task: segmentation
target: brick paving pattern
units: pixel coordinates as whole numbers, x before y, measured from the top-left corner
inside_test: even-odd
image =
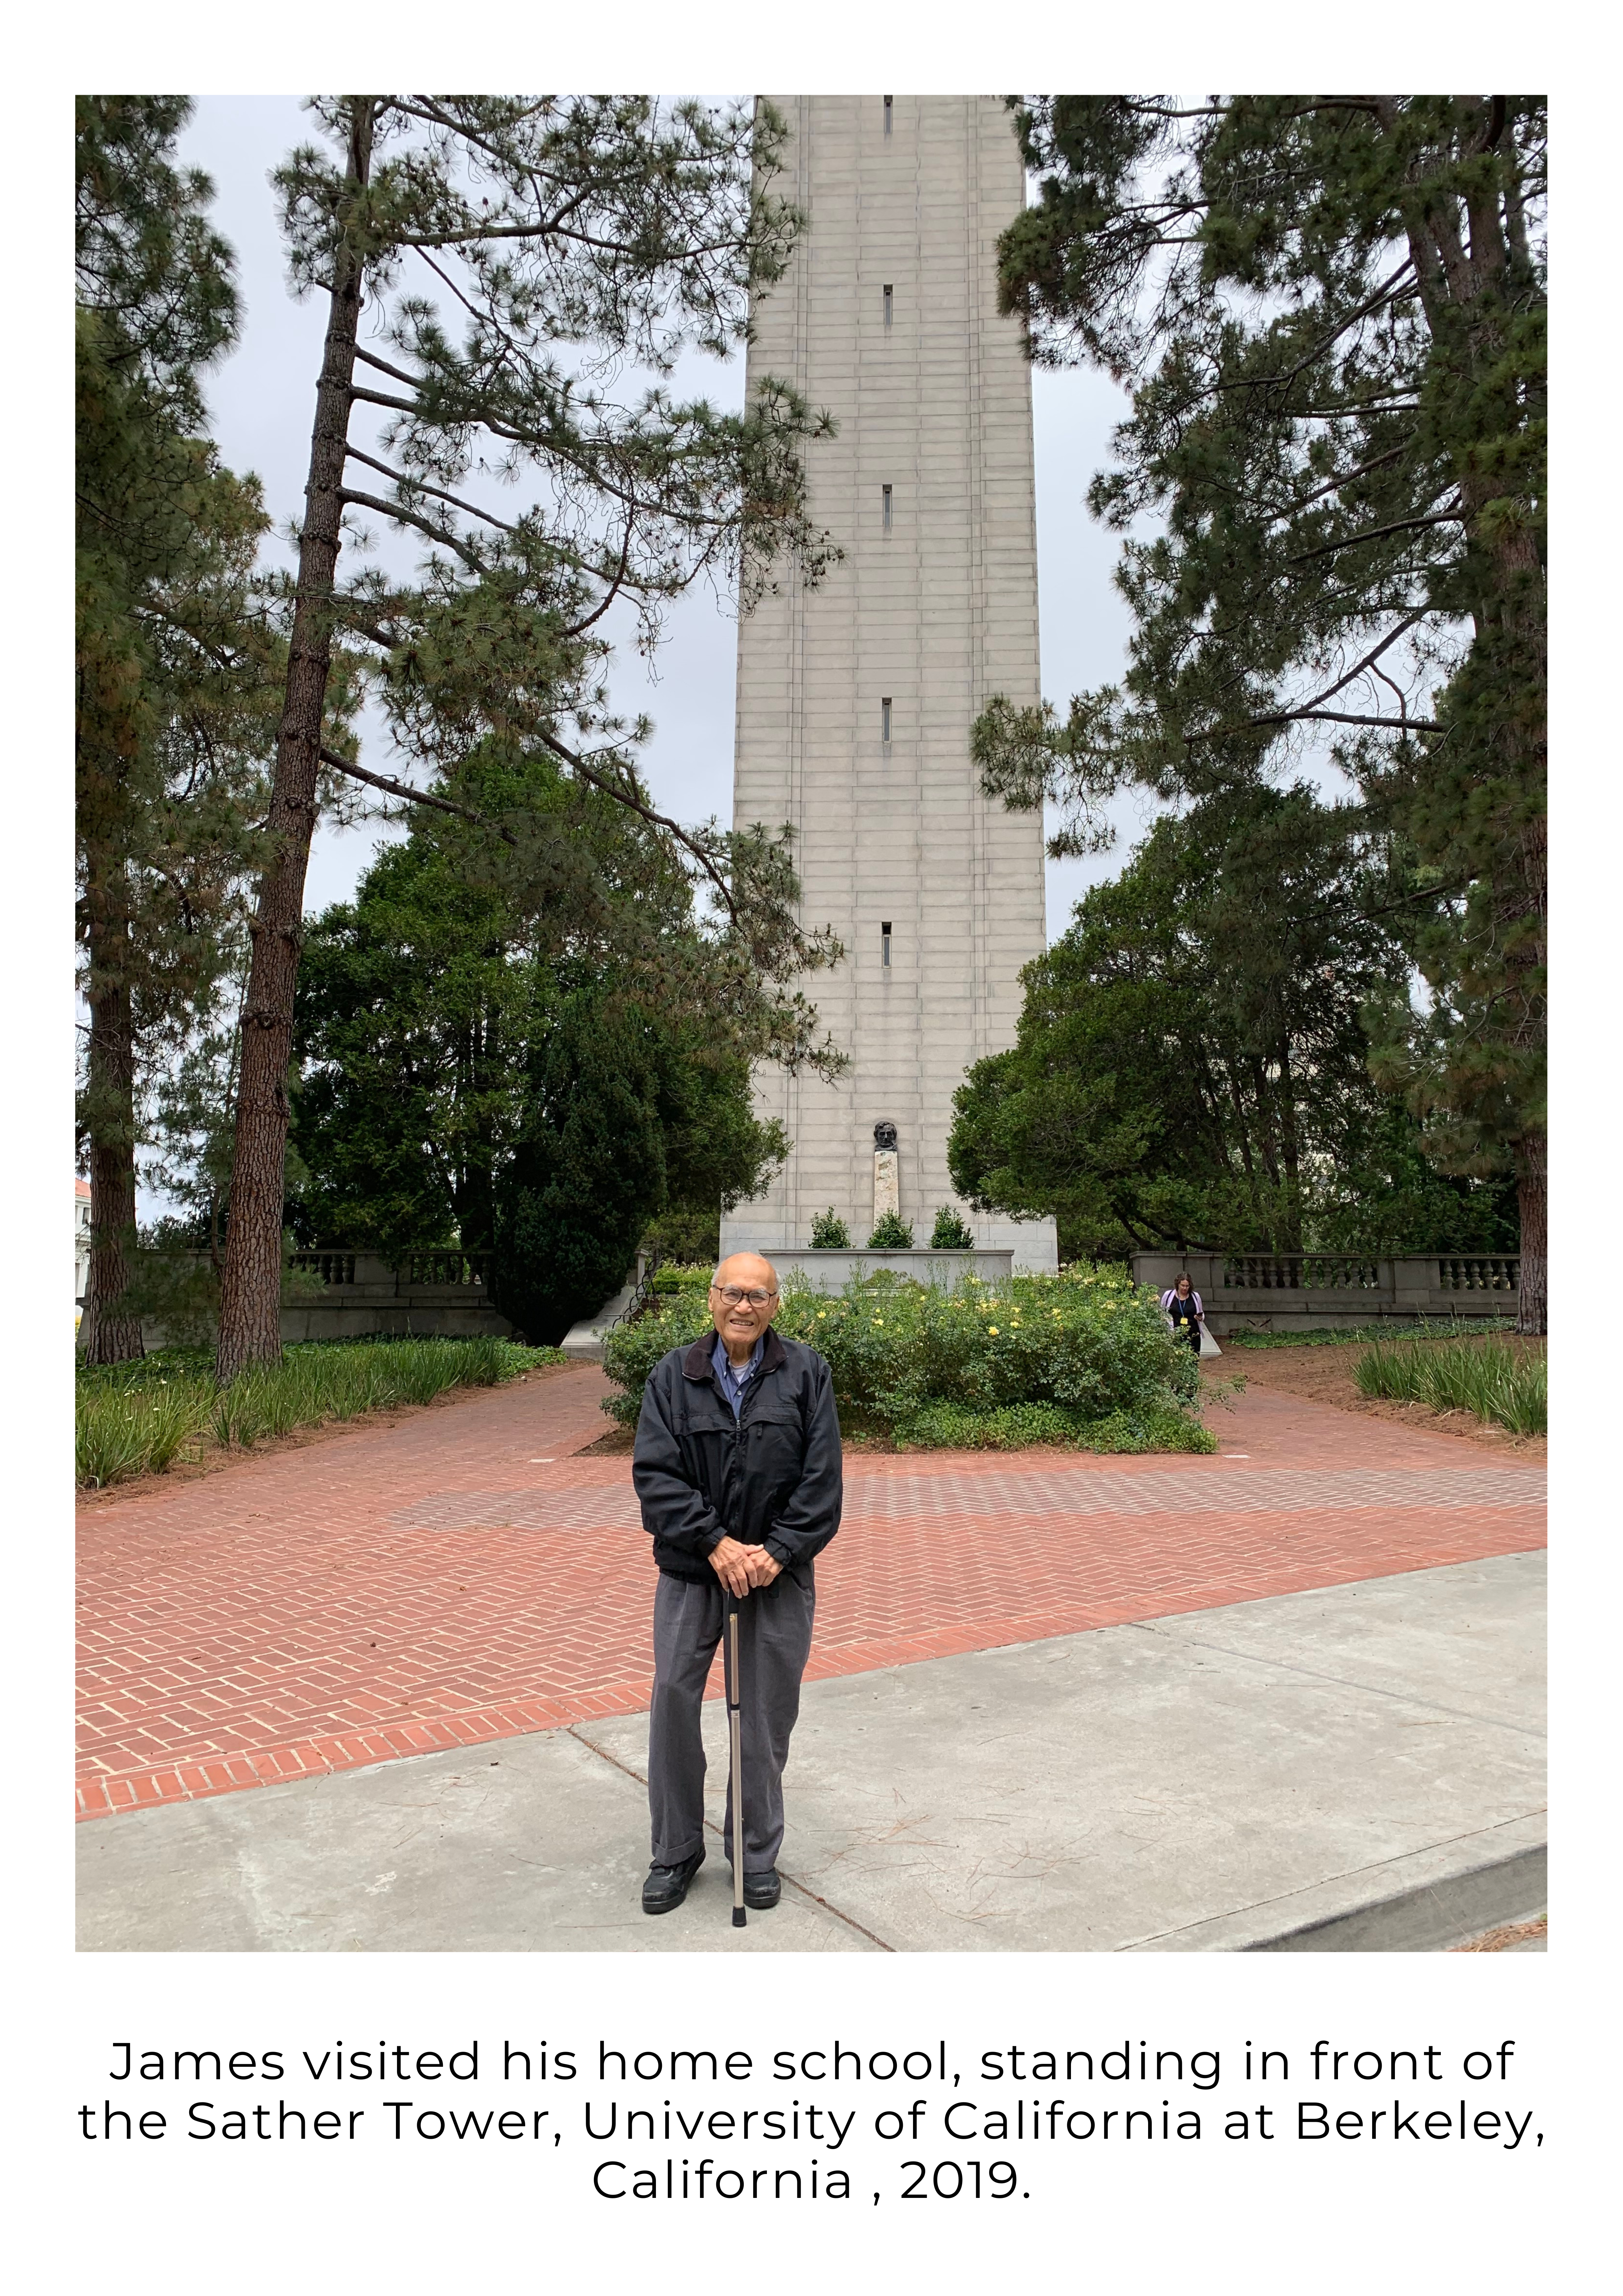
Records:
[[[602,1431],[601,1374],[585,1368],[465,1398],[385,1428],[357,1428],[310,1448],[236,1464],[208,1478],[84,1511],[80,1522],[81,1670],[78,1810],[86,1817],[506,1736],[647,1704],[652,1573],[625,1459],[577,1456]],[[1228,1456],[1207,1459],[905,1455],[849,1460],[846,1521],[820,1568],[817,1628],[808,1676],[834,1676],[1539,1546],[1544,1543],[1543,1471],[1490,1460],[1447,1438],[1259,1393],[1209,1414]]]

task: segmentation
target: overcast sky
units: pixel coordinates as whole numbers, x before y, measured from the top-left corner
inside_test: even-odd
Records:
[[[299,512],[326,299],[290,295],[268,174],[296,142],[311,138],[315,125],[295,97],[201,97],[180,144],[183,160],[205,168],[216,184],[215,222],[236,250],[244,318],[237,348],[209,379],[215,433],[226,463],[260,476],[272,517],[282,529]],[[1034,373],[1039,588],[1044,691],[1062,708],[1072,693],[1113,679],[1122,668],[1129,618],[1110,579],[1119,544],[1092,522],[1082,501],[1090,477],[1107,457],[1109,431],[1125,407],[1124,396],[1102,375]],[[630,649],[621,650],[611,690],[627,717],[646,711],[656,726],[643,763],[658,803],[684,818],[731,817],[735,625],[725,607],[701,586],[674,609],[651,677]],[[319,828],[312,856],[307,901],[313,910],[349,894],[382,832],[372,825],[348,833]],[[1082,887],[1119,869],[1143,816],[1136,800],[1118,808],[1125,835],[1111,856],[1047,865],[1049,937],[1062,931]],[[684,363],[683,385],[726,405],[742,403],[742,354],[726,365],[694,358]]]

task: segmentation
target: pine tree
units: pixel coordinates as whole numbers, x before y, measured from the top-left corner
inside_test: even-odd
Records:
[[[94,1211],[82,1344],[91,1361],[116,1361],[141,1353],[140,1313],[130,1292],[142,1074],[163,1046],[179,1044],[229,961],[235,892],[252,850],[252,822],[267,743],[274,641],[253,594],[253,562],[266,521],[256,485],[225,471],[203,433],[199,374],[230,343],[237,315],[229,251],[207,224],[208,179],[173,166],[174,144],[190,107],[176,97],[80,98],[77,110],[77,787],[83,986],[90,1017],[81,1119]]]
[[[1359,853],[1339,814],[1306,787],[1218,793],[1158,823],[1118,876],[1084,896],[1066,932],[1029,968],[1016,1046],[974,1065],[958,1095],[948,1158],[955,1185],[981,1208],[1059,1219],[1063,1257],[1113,1257],[1175,1245],[1225,1251],[1504,1250],[1513,1233],[1513,1193],[1503,1183],[1440,1176],[1422,1160],[1416,1119],[1374,1085],[1362,1013],[1406,974],[1405,949],[1390,931],[1390,880],[1374,855]]]
[[[1118,578],[1136,620],[1126,684],[1075,699],[1068,716],[996,702],[976,731],[988,785],[1021,805],[1056,796],[1068,810],[1060,846],[1077,850],[1099,838],[1098,800],[1127,782],[1184,802],[1292,769],[1307,741],[1325,741],[1365,800],[1349,833],[1385,833],[1407,884],[1391,915],[1430,992],[1423,1013],[1400,995],[1371,999],[1375,1072],[1426,1119],[1428,1152],[1447,1169],[1515,1172],[1522,1231],[1521,1329],[1545,1328],[1545,102],[1531,96],[1273,96],[1179,105],[1168,98],[1032,99],[1019,123],[1043,193],[1001,242],[1004,303],[1026,315],[1038,359],[1096,361],[1135,387],[1115,469],[1094,481],[1093,509],[1126,534],[1145,512],[1165,520],[1160,536],[1127,542]]]
[[[397,744],[437,777],[427,803],[473,815],[457,787],[471,756],[546,754],[660,835],[710,894],[739,1010],[750,1009],[758,1048],[793,1060],[826,1058],[794,977],[834,955],[831,941],[799,930],[789,858],[763,832],[685,831],[651,805],[623,731],[602,714],[602,617],[618,599],[635,607],[644,645],[655,642],[661,605],[702,573],[737,578],[746,604],[786,545],[815,579],[825,547],[805,517],[801,446],[825,427],[784,383],[766,382],[742,416],[675,398],[661,380],[629,406],[614,403],[611,379],[628,363],[666,376],[686,342],[724,355],[746,332],[748,297],[782,275],[799,218],[770,189],[784,129],[774,114],[631,98],[396,96],[323,99],[313,105],[337,156],[301,148],[278,176],[296,283],[329,297],[268,827],[274,850],[259,884],[243,1025],[218,1363],[221,1378],[275,1354],[290,1058],[307,853],[326,775],[336,772],[411,802],[422,789],[362,767],[324,732],[335,645],[363,659]],[[359,514],[424,547],[418,578],[403,583],[367,567],[341,586],[337,574],[347,521]],[[352,437],[356,410],[377,410],[373,431]],[[496,480],[524,489],[519,504],[503,504]],[[524,829],[507,819],[494,832],[517,845]]]

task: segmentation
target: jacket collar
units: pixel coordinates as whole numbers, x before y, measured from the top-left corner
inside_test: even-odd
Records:
[[[701,1382],[709,1382],[712,1376],[712,1357],[716,1336],[713,1330],[694,1341],[684,1356],[682,1369],[685,1379]],[[775,1327],[768,1326],[757,1376],[776,1370],[787,1361],[786,1349]]]

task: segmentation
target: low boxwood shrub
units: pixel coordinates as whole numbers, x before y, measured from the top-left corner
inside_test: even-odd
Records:
[[[959,1250],[973,1249],[973,1234],[959,1215],[950,1205],[939,1208],[930,1238],[930,1249],[935,1250]]]
[[[976,1442],[1085,1441],[1092,1448],[1210,1448],[1214,1443],[1193,1415],[1200,1375],[1193,1353],[1174,1344],[1151,1291],[1135,1287],[1124,1271],[1090,1270],[1049,1277],[1019,1277],[998,1288],[968,1276],[949,1291],[882,1271],[851,1282],[840,1294],[823,1294],[791,1278],[775,1321],[783,1334],[814,1345],[831,1365],[838,1405],[911,1442],[958,1440],[932,1430],[986,1424]],[[709,1329],[706,1296],[694,1292],[663,1300],[658,1311],[608,1334],[604,1369],[619,1391],[602,1407],[621,1424],[635,1425],[645,1378],[662,1355]],[[1037,1417],[999,1417],[1035,1410]]]

